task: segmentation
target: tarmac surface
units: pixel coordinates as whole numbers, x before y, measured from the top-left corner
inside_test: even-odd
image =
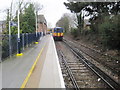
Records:
[[[2,89],[2,66],[0,62],[0,90]]]
[[[40,79],[39,88],[65,88],[65,86],[63,78],[62,73],[59,62],[57,54],[55,45],[54,41],[52,37],[51,36],[48,44],[47,53],[46,51],[46,56],[44,64],[41,75]]]
[[[20,88],[27,75],[28,74],[30,69],[35,61],[40,51],[45,44],[46,42],[47,37],[43,37],[39,43],[39,44],[32,46],[26,49],[24,53],[23,51],[23,56],[17,57],[15,56],[11,58],[6,60],[3,62],[2,63],[2,88]]]
[[[64,82],[61,71],[55,46],[54,41],[51,35],[47,35],[43,37],[42,38],[37,45],[32,46],[28,48],[23,52],[23,56],[18,57],[14,56],[12,58],[8,59],[3,62],[2,63],[2,88],[19,88],[23,85],[25,81],[27,76],[29,76],[30,71],[32,66],[33,66],[37,59],[39,59],[38,60],[33,71],[28,80],[26,86],[25,84],[25,88],[65,88]],[[43,48],[43,52],[40,51],[42,51]],[[41,55],[40,53],[41,52]]]

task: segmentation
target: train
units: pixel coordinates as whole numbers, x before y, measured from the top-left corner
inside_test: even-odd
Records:
[[[54,40],[58,41],[62,41],[63,39],[63,35],[64,29],[61,27],[55,27],[52,32],[52,33]]]
[[[47,34],[51,34],[52,33],[52,29],[48,29],[47,32]]]

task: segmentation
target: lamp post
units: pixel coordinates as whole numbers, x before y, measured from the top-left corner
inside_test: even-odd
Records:
[[[36,10],[35,14],[36,26],[36,40],[35,44],[38,44],[38,40],[37,39],[38,35],[37,37],[37,12]]]
[[[18,32],[17,45],[17,52],[16,56],[22,56],[23,54],[22,52],[21,54],[20,45],[20,23],[19,18],[19,14],[20,10],[19,12],[20,7],[18,7],[18,12],[17,17],[18,15]]]
[[[42,7],[39,3],[35,3],[34,6],[35,4],[35,18],[36,22],[35,20],[36,28],[36,40],[35,44],[38,44],[38,31],[37,33],[38,25],[38,13],[40,9],[41,11]]]

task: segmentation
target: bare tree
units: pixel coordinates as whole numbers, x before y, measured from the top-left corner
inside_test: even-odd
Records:
[[[37,2],[32,3],[34,4],[35,10],[37,13],[38,14],[40,10],[42,10],[43,7],[44,6]]]
[[[52,25],[49,21],[48,26],[48,28],[52,28]]]
[[[76,28],[77,24],[77,20],[74,14],[67,13],[66,12],[56,24],[56,26],[61,27],[63,27],[65,30],[65,32],[70,32],[71,28]]]

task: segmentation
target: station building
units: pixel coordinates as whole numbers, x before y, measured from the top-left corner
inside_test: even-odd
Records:
[[[91,22],[90,24],[89,19],[85,19],[84,22],[84,29],[86,30],[90,30]]]
[[[4,30],[5,32],[6,26],[6,21],[0,21],[0,35]]]
[[[45,15],[38,15],[38,23],[37,21],[38,25],[38,32],[43,33],[41,34],[46,35],[47,31],[47,22],[44,16]]]

